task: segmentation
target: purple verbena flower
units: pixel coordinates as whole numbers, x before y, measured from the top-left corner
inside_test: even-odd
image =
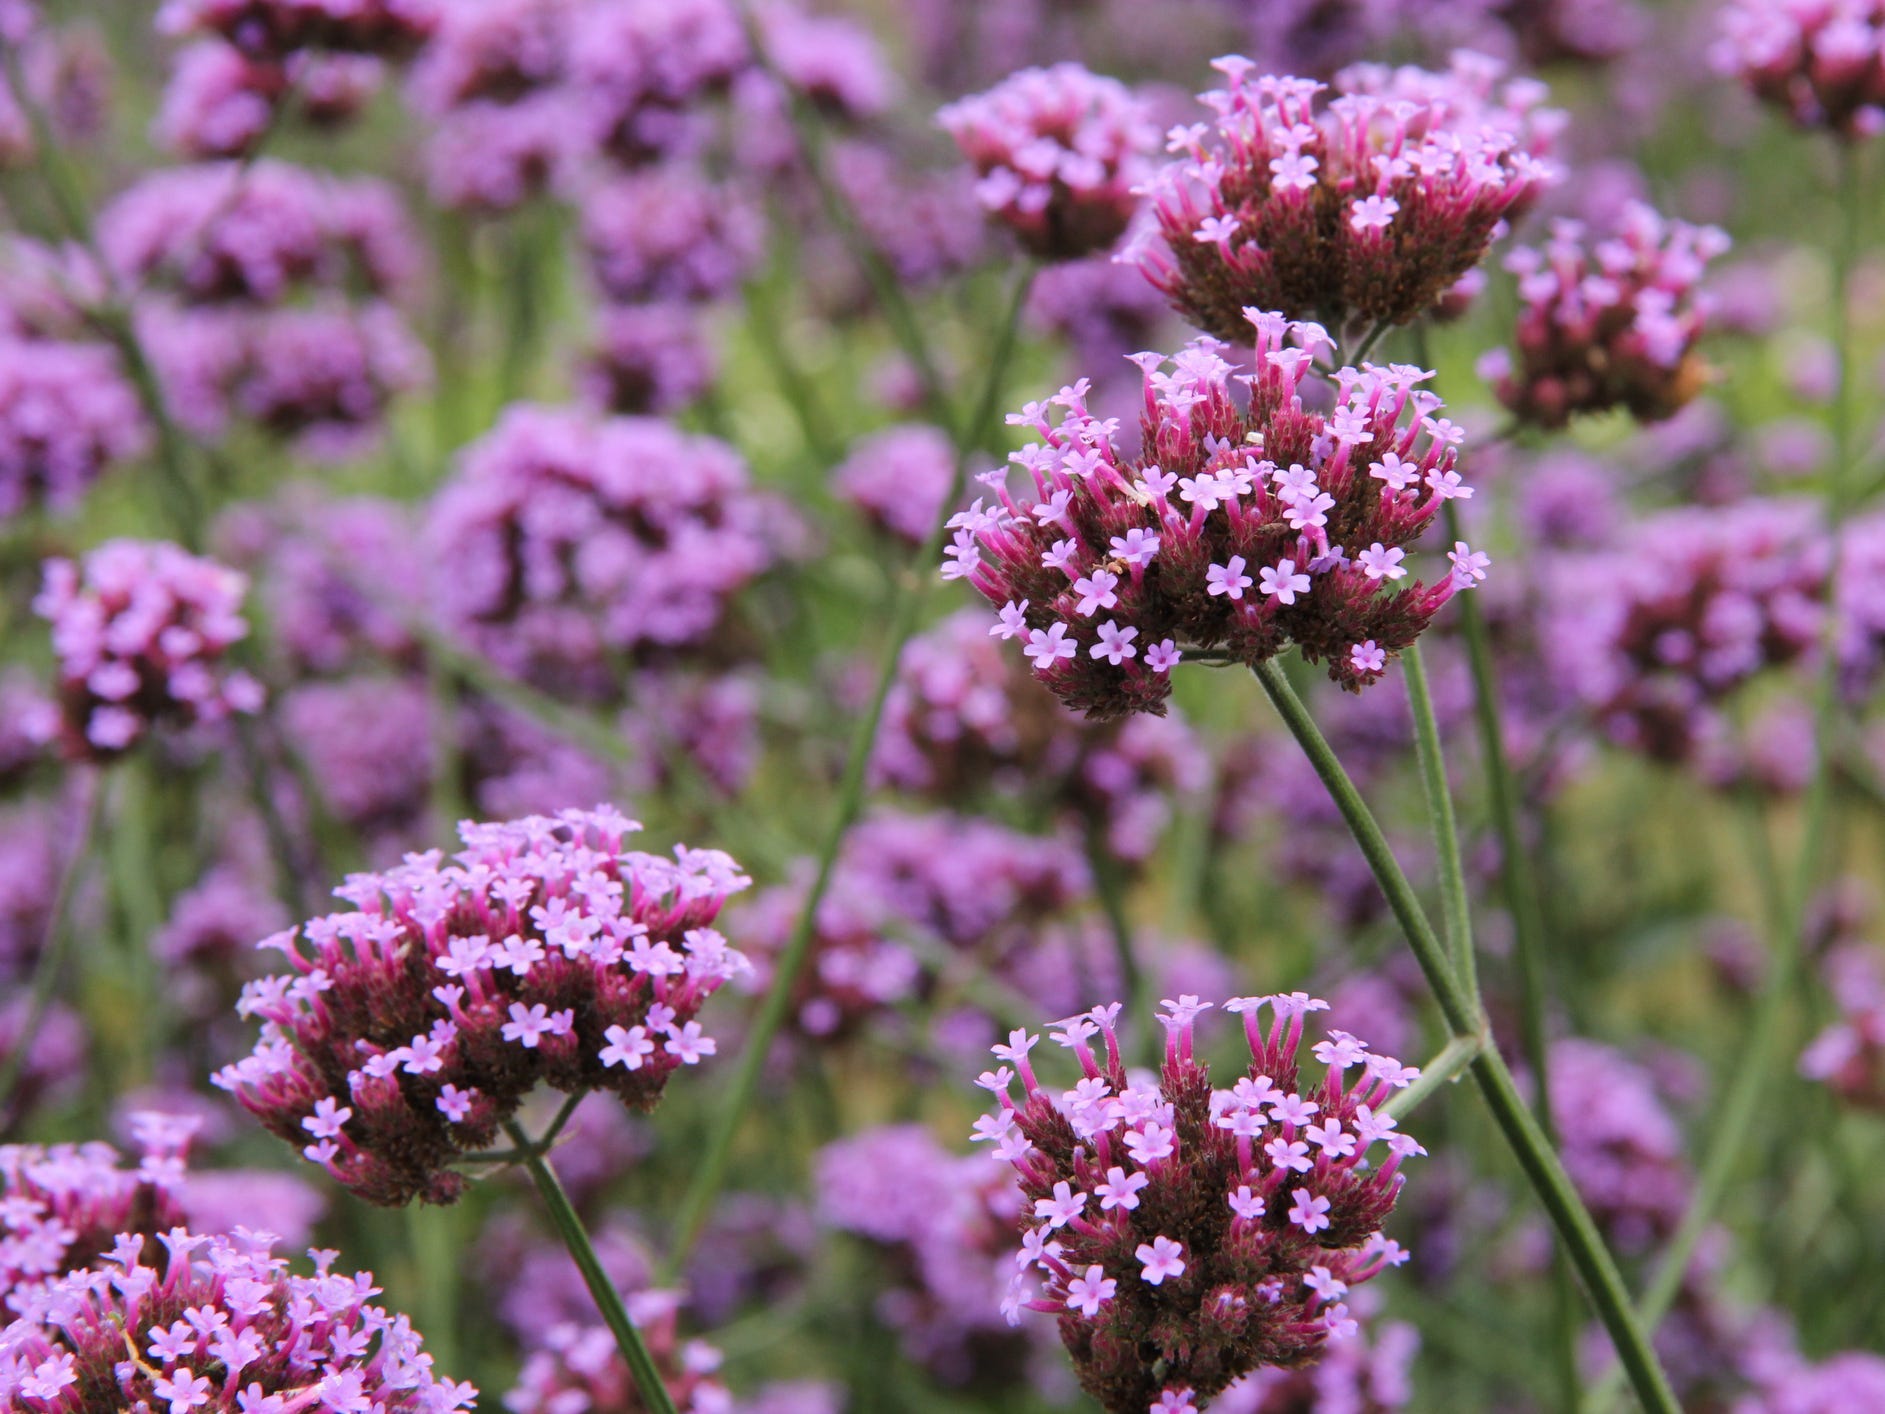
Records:
[[[312,127],[331,130],[354,119],[376,91],[383,73],[379,61],[368,56],[299,54],[287,62],[257,61],[222,41],[206,40],[190,44],[178,53],[152,128],[157,144],[192,161],[242,157],[254,151],[269,131],[279,105],[290,103],[295,117]]]
[[[960,99],[942,109],[937,117],[980,176],[975,193],[982,206],[1033,254],[1047,260],[1076,259],[1107,248],[1124,232],[1140,200],[1135,191],[1157,136],[1143,104],[1119,81],[1093,74],[1077,63],[1065,62],[1046,68],[1025,68],[984,93]]]
[[[585,402],[600,412],[625,415],[670,414],[692,404],[713,384],[719,373],[717,357],[699,310],[685,301],[608,307],[598,314],[596,335],[579,368],[578,383]]]
[[[1059,1022],[1053,1040],[1073,1051],[1085,1079],[1063,1094],[1043,1089],[1029,1055],[1038,1038],[1020,1030],[993,1051],[1005,1063],[984,1079],[999,1105],[975,1130],[1014,1166],[1027,1207],[1021,1248],[1004,1310],[1016,1322],[1025,1308],[1055,1315],[1081,1384],[1110,1414],[1136,1414],[1176,1399],[1208,1399],[1255,1368],[1302,1364],[1355,1329],[1344,1296],[1406,1254],[1378,1230],[1399,1196],[1402,1160],[1421,1151],[1378,1107],[1419,1074],[1337,1030],[1314,1048],[1327,1073],[1320,1085],[1302,1087],[1296,1060],[1306,1014],[1327,1004],[1300,994],[1229,1000],[1225,1008],[1242,1015],[1252,1058],[1247,1073],[1229,1089],[1212,1089],[1208,1069],[1194,1057],[1194,1019],[1210,1005],[1189,994],[1164,1003],[1165,1059],[1157,1086],[1128,1080],[1114,1029],[1117,1005]],[[1025,1095],[1018,1105],[1009,1092],[1017,1072]],[[1267,1006],[1275,1015],[1266,1034],[1260,1014]]]
[[[582,237],[595,281],[607,299],[626,304],[653,301],[709,301],[733,292],[758,259],[760,239],[759,221],[739,191],[683,166],[668,165],[619,177],[590,191],[582,199]]]
[[[1337,330],[1405,323],[1419,316],[1482,258],[1490,242],[1555,175],[1542,156],[1557,118],[1535,109],[1543,87],[1530,81],[1499,84],[1500,66],[1482,56],[1460,55],[1448,74],[1360,66],[1338,79],[1338,96],[1317,112],[1321,84],[1305,79],[1254,75],[1250,61],[1235,57],[1215,61],[1228,86],[1201,95],[1211,120],[1174,129],[1167,148],[1180,156],[1154,174],[1148,189],[1159,236],[1135,253],[1141,268],[1192,324],[1222,339],[1241,338],[1246,308],[1278,310],[1292,317],[1330,319]]]
[[[22,340],[0,336],[0,524],[29,510],[68,511],[77,505],[91,485],[114,466],[141,456],[152,442],[148,420],[113,351],[103,345]]]
[[[1432,587],[1409,577],[1394,553],[1421,537],[1447,499],[1472,495],[1455,469],[1463,429],[1438,415],[1439,400],[1417,388],[1430,374],[1401,364],[1335,373],[1336,406],[1328,416],[1306,408],[1301,392],[1324,336],[1319,327],[1251,311],[1258,338],[1248,406],[1233,391],[1233,370],[1212,339],[1197,340],[1169,361],[1143,354],[1142,452],[1130,460],[1117,451],[1114,421],[1088,411],[1085,380],[1011,418],[1042,438],[1009,459],[1024,471],[1034,495],[1010,493],[1000,472],[985,477],[997,501],[958,514],[944,577],[966,579],[1001,611],[1000,636],[1019,640],[1038,677],[1064,704],[1098,718],[1164,710],[1172,667],[1188,653],[1207,650],[1253,666],[1293,643],[1347,689],[1378,681],[1389,657],[1412,643],[1455,591],[1484,577],[1485,558],[1456,543],[1452,571]]]
[[[593,1410],[598,1414],[631,1414],[644,1408],[633,1378],[610,1331],[601,1325],[561,1324],[545,1332],[540,1346],[528,1353],[516,1384],[505,1397],[505,1406],[516,1414],[556,1414],[573,1409]],[[735,1405],[715,1375],[720,1362],[719,1352],[700,1339],[682,1340],[678,1331],[679,1293],[646,1289],[626,1296],[627,1307],[679,1414],[729,1414]]]
[[[863,438],[832,474],[833,487],[843,499],[858,509],[872,525],[910,546],[921,545],[929,536],[955,477],[956,454],[951,437],[940,429],[923,423],[892,427]]]
[[[332,1271],[333,1252],[313,1252],[314,1276],[290,1275],[287,1262],[270,1254],[271,1235],[242,1231],[231,1237],[208,1237],[175,1226],[160,1235],[161,1258],[147,1236],[126,1232],[112,1245],[97,1270],[79,1270],[48,1284],[0,1335],[0,1400],[29,1414],[101,1414],[122,1409],[289,1414],[318,1402],[327,1409],[377,1409],[389,1414],[447,1414],[471,1406],[476,1390],[436,1376],[409,1321],[368,1303],[377,1290],[368,1274],[349,1276]]]
[[[1698,392],[1707,374],[1693,347],[1705,328],[1710,305],[1696,290],[1708,262],[1728,249],[1728,238],[1719,229],[1666,221],[1648,206],[1631,202],[1612,232],[1601,240],[1589,240],[1581,223],[1565,220],[1553,223],[1551,240],[1542,248],[1524,247],[1507,256],[1505,266],[1517,275],[1520,300],[1514,353],[1498,348],[1480,360],[1479,373],[1493,383],[1499,400],[1518,420],[1549,429],[1561,428],[1575,414],[1622,407],[1643,421],[1659,421],[1673,415]]]
[[[710,925],[727,896],[750,882],[722,852],[678,847],[672,860],[621,847],[636,823],[601,807],[499,824],[461,824],[465,847],[449,865],[436,850],[380,874],[355,875],[338,892],[355,910],[325,915],[268,941],[285,953],[294,971],[249,984],[238,1010],[263,1022],[255,1053],[218,1073],[215,1082],[357,1196],[382,1205],[455,1201],[466,1181],[450,1164],[486,1146],[539,1083],[571,1095],[604,1088],[637,1110],[653,1108],[672,1072],[715,1051],[696,1019],[702,1001],[747,964]]]
[[[1740,78],[1756,96],[1779,108],[1801,127],[1826,128],[1847,141],[1873,135],[1885,128],[1885,10],[1871,0],[1834,3],[1830,0],[1731,0],[1720,12],[1721,35],[1710,56],[1719,72]]]
[[[247,581],[240,573],[166,543],[114,539],[89,552],[80,564],[62,558],[46,561],[44,584],[33,609],[50,623],[59,681],[59,740],[67,757],[105,761],[131,749],[155,728],[219,722],[232,713],[251,713],[261,706],[262,688],[247,672],[225,670],[221,659],[248,631],[240,612]]]

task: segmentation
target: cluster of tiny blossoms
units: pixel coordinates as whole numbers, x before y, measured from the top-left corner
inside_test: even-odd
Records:
[[[1542,249],[1525,247],[1511,253],[1504,264],[1520,278],[1516,354],[1496,349],[1480,360],[1479,373],[1494,385],[1500,400],[1519,420],[1549,429],[1561,428],[1573,415],[1622,407],[1642,421],[1669,418],[1700,391],[1705,369],[1693,352],[1710,307],[1696,289],[1708,262],[1728,249],[1728,237],[1717,228],[1666,220],[1645,204],[1631,202],[1607,238],[1588,244],[1582,222],[1554,221],[1550,240]]]
[[[305,50],[327,50],[402,58],[417,50],[437,27],[441,0],[166,0],[156,16],[159,30],[170,35],[211,34],[222,38],[252,58],[279,60]]]
[[[1872,0],[1734,0],[1720,12],[1721,35],[1710,55],[1718,71],[1739,78],[1759,98],[1778,107],[1803,127],[1824,128],[1848,140],[1874,135],[1885,128],[1885,7]]]
[[[372,1410],[390,1414],[445,1414],[471,1406],[474,1388],[437,1378],[408,1320],[369,1303],[377,1290],[369,1274],[345,1275],[330,1270],[335,1252],[314,1252],[314,1276],[291,1275],[286,1260],[270,1255],[271,1236],[242,1232],[232,1237],[205,1237],[176,1226],[160,1236],[162,1255],[151,1262],[151,1240],[135,1233],[119,1236],[97,1269],[75,1271],[44,1287],[25,1306],[21,1318],[0,1332],[0,1403],[23,1414],[107,1414],[118,1410],[259,1414]]]
[[[637,824],[607,807],[505,823],[460,825],[465,848],[448,864],[434,850],[384,873],[353,876],[338,892],[355,910],[326,915],[267,941],[287,955],[294,970],[247,985],[239,1010],[264,1022],[255,1052],[214,1077],[269,1128],[366,1201],[392,1206],[412,1200],[453,1202],[465,1184],[449,1164],[487,1146],[539,1083],[571,1095],[606,1089],[635,1109],[653,1108],[673,1071],[715,1052],[695,1017],[706,997],[747,965],[711,925],[726,897],[750,882],[723,852],[677,847],[673,860],[621,848]]]
[[[105,759],[129,750],[157,725],[188,727],[259,709],[262,687],[244,671],[222,671],[220,659],[248,630],[240,612],[247,581],[241,574],[166,542],[112,540],[89,552],[81,564],[60,558],[46,562],[43,589],[34,602],[35,612],[50,622],[53,648],[58,659],[59,721],[47,724],[47,736],[56,733],[66,754],[76,759]]]
[[[942,109],[937,117],[981,177],[975,190],[980,203],[1037,257],[1058,260],[1078,258],[1109,247],[1123,234],[1138,204],[1136,189],[1157,136],[1143,105],[1124,85],[1070,62],[1019,71],[989,91],[958,100]]]
[[[1168,147],[1183,157],[1161,168],[1147,187],[1159,239],[1143,243],[1133,258],[1187,320],[1221,339],[1239,338],[1246,307],[1281,310],[1291,316],[1364,327],[1406,323],[1422,314],[1483,257],[1489,244],[1553,177],[1553,168],[1529,149],[1535,140],[1526,110],[1537,98],[1536,86],[1514,89],[1509,103],[1492,103],[1471,81],[1487,86],[1488,60],[1451,75],[1363,70],[1319,113],[1315,101],[1326,86],[1309,79],[1253,75],[1254,63],[1230,56],[1214,62],[1228,86],[1200,95],[1213,120],[1173,129]]]
[[[751,487],[745,464],[730,446],[713,438],[685,433],[658,419],[594,418],[576,410],[520,405],[510,408],[492,431],[464,452],[461,470],[432,501],[428,529],[441,571],[435,578],[435,608],[444,624],[505,669],[550,690],[605,695],[619,680],[607,657],[612,650],[642,659],[712,642],[734,594],[767,567],[773,557],[766,502]]]
[[[1117,1003],[1061,1022],[1053,1038],[1076,1056],[1084,1078],[1059,1095],[1041,1088],[1028,1056],[1039,1038],[1019,1030],[994,1051],[1007,1064],[979,1079],[1000,1101],[974,1134],[1013,1163],[1031,1209],[1005,1309],[1015,1321],[1023,1308],[1055,1314],[1081,1384],[1111,1414],[1194,1410],[1243,1374],[1264,1366],[1296,1367],[1356,1330],[1343,1296],[1407,1254],[1378,1230],[1399,1196],[1401,1161],[1422,1151],[1379,1106],[1419,1075],[1339,1030],[1313,1048],[1327,1072],[1320,1086],[1301,1085],[1297,1061],[1306,1015],[1328,1004],[1302,994],[1230,999],[1224,1009],[1242,1015],[1252,1063],[1232,1088],[1216,1089],[1194,1053],[1194,1019],[1211,1005],[1189,995],[1164,1002],[1165,1056],[1158,1086],[1129,1081],[1114,1031]],[[1018,1106],[1009,1093],[1017,1072],[1026,1094]],[[1097,1058],[1089,1041],[1102,1036],[1105,1054]],[[1368,1156],[1378,1142],[1388,1151],[1378,1162]],[[1260,1014],[1274,1012],[1267,1034]]]
[[[133,1116],[133,1128],[144,1153],[136,1168],[122,1168],[120,1154],[107,1143],[0,1146],[0,1320],[18,1313],[42,1284],[95,1261],[120,1233],[154,1233],[185,1221],[175,1190],[183,1175],[183,1156],[195,1123],[150,1113]]]
[[[981,500],[951,521],[956,533],[943,574],[967,580],[1000,610],[999,637],[1020,639],[1038,678],[1069,706],[1099,718],[1164,709],[1171,669],[1191,650],[1254,666],[1294,643],[1348,689],[1378,681],[1391,655],[1411,645],[1454,591],[1484,578],[1488,558],[1456,543],[1449,574],[1432,587],[1407,579],[1406,550],[1431,524],[1445,500],[1471,496],[1455,466],[1463,429],[1438,415],[1439,399],[1417,388],[1430,374],[1402,364],[1336,372],[1335,407],[1327,416],[1304,405],[1303,384],[1327,339],[1321,327],[1248,310],[1256,335],[1255,374],[1240,380],[1214,340],[1199,339],[1169,362],[1145,353],[1142,451],[1131,461],[1116,448],[1117,422],[1088,412],[1085,380],[1012,418],[1043,439],[1010,457],[1031,479],[1034,497],[1011,495],[1001,470],[982,477],[998,498],[992,509]],[[1249,382],[1248,405],[1232,387]]]
[[[98,345],[0,337],[0,524],[30,509],[71,510],[104,472],[143,453],[150,441],[150,427],[113,351]]]
[[[1881,968],[1875,947],[1847,943],[1829,952],[1824,965],[1825,979],[1840,1018],[1821,1032],[1799,1058],[1801,1074],[1827,1085],[1844,1102],[1875,1110],[1885,1110],[1885,968]]]

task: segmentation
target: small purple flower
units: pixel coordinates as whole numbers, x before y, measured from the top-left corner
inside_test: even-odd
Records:
[[[982,205],[1036,255],[1049,260],[1075,259],[1108,248],[1124,232],[1139,201],[1133,189],[1144,175],[1145,161],[1157,138],[1143,106],[1120,82],[1094,75],[1076,63],[1061,63],[1052,67],[1023,69],[987,92],[958,100],[940,111],[939,120],[980,175],[976,193]]]
[[[694,1022],[699,1006],[746,962],[710,925],[726,897],[749,883],[725,854],[677,847],[673,860],[623,849],[623,837],[639,827],[609,808],[498,824],[462,824],[465,849],[448,865],[433,851],[385,873],[355,875],[338,892],[355,910],[325,915],[267,941],[284,951],[294,971],[248,984],[237,1010],[263,1023],[255,1053],[214,1077],[273,1132],[299,1147],[357,1196],[385,1205],[456,1199],[465,1181],[450,1165],[458,1156],[484,1147],[539,1083],[570,1094],[602,1088],[638,1110],[654,1107],[672,1071],[712,1050]],[[646,1051],[633,1069],[617,1063],[635,1030],[681,1042],[678,1049]]]
[[[1023,1100],[1012,1099],[1013,1073],[998,1072],[996,1129],[1009,1131],[1003,1147],[1018,1176],[1024,1240],[1009,1309],[1055,1313],[1081,1383],[1111,1414],[1134,1414],[1210,1396],[1259,1365],[1305,1365],[1351,1326],[1339,1297],[1378,1274],[1400,1254],[1377,1230],[1400,1193],[1400,1163],[1420,1146],[1391,1130],[1356,1143],[1366,1116],[1417,1073],[1352,1046],[1358,1065],[1331,1066],[1319,1085],[1301,1090],[1296,1058],[1306,1013],[1325,1004],[1296,993],[1288,997],[1233,998],[1225,1009],[1241,1015],[1251,1056],[1248,1076],[1231,1090],[1213,1090],[1206,1069],[1194,1058],[1193,1026],[1204,1004],[1184,995],[1163,1014],[1167,1045],[1158,1085],[1128,1079],[1113,1026],[1117,1008],[1101,1008],[1062,1024],[1059,1034],[1085,1076],[1075,1089],[1056,1095],[1021,1064],[1035,1039],[1024,1031],[996,1050],[1022,1068]],[[1297,1162],[1297,1128],[1318,1115],[1319,1156]]]
[[[330,50],[405,59],[421,47],[437,27],[441,0],[165,0],[157,15],[158,30],[167,34],[211,33],[221,37],[255,59],[281,59],[305,50]]]

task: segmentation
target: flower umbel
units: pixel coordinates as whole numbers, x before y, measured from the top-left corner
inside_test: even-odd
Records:
[[[1052,1038],[1074,1052],[1085,1078],[1059,1095],[1042,1088],[1028,1057],[1038,1038],[1019,1030],[994,1053],[1008,1063],[983,1080],[1000,1105],[976,1130],[1014,1165],[1029,1210],[1005,1311],[1016,1321],[1022,1308],[1055,1314],[1082,1386],[1112,1414],[1138,1414],[1176,1396],[1208,1398],[1254,1368],[1299,1365],[1354,1331],[1343,1296],[1407,1255],[1378,1231],[1400,1192],[1400,1162],[1421,1148],[1377,1110],[1387,1096],[1419,1075],[1339,1030],[1313,1048],[1326,1073],[1320,1085],[1302,1085],[1296,1061],[1306,1015],[1327,1003],[1299,994],[1231,999],[1224,1008],[1242,1015],[1252,1063],[1231,1088],[1217,1090],[1194,1053],[1194,1019],[1211,1005],[1189,995],[1162,1004],[1167,1047],[1158,1085],[1131,1081],[1114,1030],[1117,1004],[1060,1022]],[[1008,1092],[1016,1071],[1025,1093],[1018,1105]]]
[[[1022,70],[985,93],[964,98],[940,110],[939,120],[980,175],[976,194],[984,207],[1038,257],[1054,260],[1075,259],[1107,248],[1124,232],[1139,202],[1134,190],[1157,136],[1141,103],[1118,81],[1098,76],[1073,62]]]
[[[1457,544],[1451,573],[1431,587],[1407,577],[1398,555],[1428,528],[1445,500],[1471,496],[1455,468],[1462,429],[1437,415],[1440,401],[1417,386],[1431,375],[1404,365],[1341,370],[1333,376],[1336,406],[1328,417],[1305,406],[1302,392],[1317,349],[1328,344],[1321,328],[1251,311],[1257,337],[1247,406],[1216,340],[1200,339],[1169,361],[1144,354],[1143,450],[1136,460],[1123,457],[1114,441],[1119,423],[1089,413],[1085,380],[1014,417],[1043,439],[1010,458],[1030,475],[1035,496],[1017,498],[993,472],[994,508],[980,500],[958,517],[944,577],[965,578],[1002,611],[1001,637],[1020,639],[1039,679],[1067,705],[1099,718],[1164,709],[1171,666],[1199,649],[1252,667],[1294,643],[1346,688],[1357,689],[1380,678],[1388,657],[1411,644],[1454,591],[1483,578],[1486,559]]]
[[[1227,86],[1200,95],[1212,119],[1172,130],[1167,149],[1181,156],[1158,171],[1147,188],[1159,235],[1132,257],[1179,311],[1202,330],[1227,340],[1241,337],[1246,306],[1333,321],[1332,327],[1403,324],[1420,315],[1480,260],[1505,221],[1519,213],[1555,174],[1541,155],[1561,116],[1536,108],[1543,86],[1525,80],[1499,85],[1500,66],[1482,56],[1461,54],[1449,74],[1359,66],[1340,75],[1337,96],[1318,113],[1316,99],[1326,86],[1309,79],[1256,75],[1252,61],[1236,56],[1214,61]]]
[[[455,1201],[465,1182],[450,1164],[488,1145],[538,1083],[572,1095],[603,1088],[635,1109],[652,1109],[672,1072],[715,1051],[695,1017],[706,997],[747,964],[710,926],[726,897],[750,882],[723,852],[676,847],[674,860],[621,848],[638,825],[607,807],[498,824],[461,824],[464,847],[449,864],[434,850],[381,874],[355,875],[336,893],[354,905],[267,940],[286,954],[294,971],[249,984],[238,1009],[264,1023],[255,1052],[216,1075],[215,1082],[357,1196],[381,1205]]]

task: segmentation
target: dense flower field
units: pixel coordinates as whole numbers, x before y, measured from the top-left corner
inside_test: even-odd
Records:
[[[1885,1403],[1885,419],[1885,0],[0,0],[0,1409],[21,1414],[970,1414],[1381,1414],[1426,1411],[1879,1414]]]

